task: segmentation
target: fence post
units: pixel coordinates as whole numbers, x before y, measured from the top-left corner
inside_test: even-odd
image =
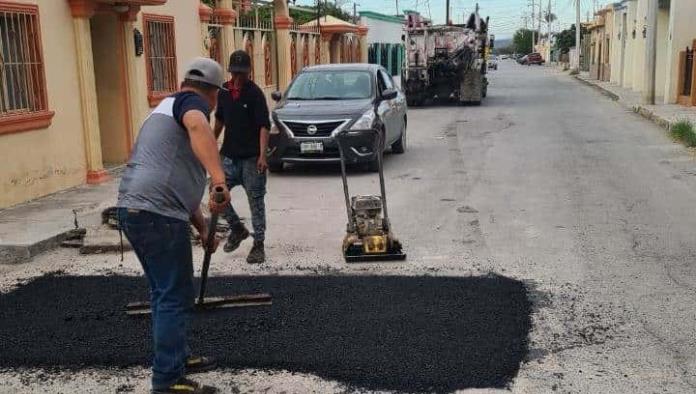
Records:
[[[229,59],[229,55],[235,50],[235,34],[234,25],[236,24],[237,14],[235,10],[233,9],[232,0],[219,0],[218,7],[213,10],[213,15],[216,22],[222,25],[221,59],[220,61],[226,71]]]
[[[359,55],[359,62],[364,63],[368,63],[368,44],[367,39],[368,27],[364,25],[360,25],[357,32],[359,43],[360,52]]]

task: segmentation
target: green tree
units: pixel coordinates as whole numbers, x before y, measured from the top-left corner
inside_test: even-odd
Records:
[[[290,16],[298,25],[301,25],[316,19],[318,14],[317,11],[316,6],[307,6],[302,9],[292,8],[289,10]],[[321,15],[330,15],[343,20],[351,22],[352,16],[341,8],[332,3],[322,3],[321,8]],[[256,9],[253,9],[242,15],[248,17],[253,16],[258,12],[259,21],[270,21],[273,13],[273,6],[270,4],[260,6]],[[202,0],[207,4],[212,6],[215,2],[215,0]]]
[[[557,20],[557,18],[556,14],[552,13],[546,12],[544,14],[544,19],[547,23],[551,23]]]
[[[575,47],[576,43],[575,41],[576,27],[574,23],[570,28],[562,31],[556,36],[556,40],[555,47],[561,52],[559,53],[565,54],[569,52],[570,48]],[[587,33],[587,29],[583,26],[581,26],[581,35],[583,36]]]
[[[513,37],[513,45],[516,53],[524,54],[528,54],[533,52],[533,47],[532,43],[533,31],[528,29],[520,29],[516,31]]]

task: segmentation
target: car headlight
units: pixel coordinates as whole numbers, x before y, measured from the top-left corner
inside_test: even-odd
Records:
[[[371,108],[366,112],[351,126],[350,130],[363,130],[372,129],[376,116],[375,110]]]

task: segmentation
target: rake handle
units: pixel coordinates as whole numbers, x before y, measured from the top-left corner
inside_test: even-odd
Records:
[[[213,252],[214,242],[211,242],[216,235],[216,230],[219,217],[219,213],[211,213],[211,219],[209,225],[208,233],[206,241],[207,243],[205,250],[204,258],[202,267],[201,278],[198,301],[197,302],[198,305],[203,305],[206,292],[208,275],[210,264]],[[213,192],[213,198],[217,203],[221,203],[225,201],[224,188],[218,187]]]

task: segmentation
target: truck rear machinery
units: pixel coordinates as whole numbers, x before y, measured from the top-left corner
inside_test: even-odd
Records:
[[[488,17],[484,22],[476,10],[465,25],[433,25],[416,13],[408,13],[405,38],[407,56],[402,85],[407,95],[409,105],[420,106],[432,99],[454,101],[463,104],[479,105],[487,93],[488,81],[486,77],[487,70],[486,59],[489,47],[494,45],[488,34]]]

